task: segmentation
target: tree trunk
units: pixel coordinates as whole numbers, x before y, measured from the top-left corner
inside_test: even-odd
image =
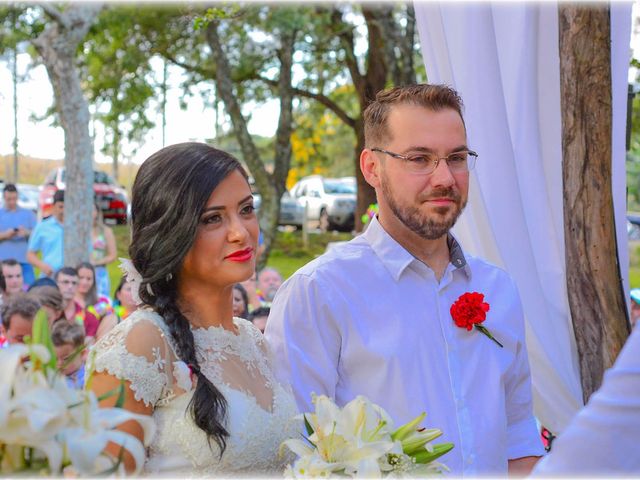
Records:
[[[377,6],[362,4],[362,11],[367,25],[368,37],[367,70],[358,82],[362,87],[358,90],[361,116],[369,104],[374,100],[377,93],[385,88],[389,66],[385,60],[384,37],[377,18]],[[356,230],[361,231],[363,227],[361,216],[366,212],[369,205],[376,202],[375,190],[366,182],[360,169],[360,153],[364,147],[364,125],[362,115],[356,122],[355,130],[357,142],[354,160],[358,190],[356,213]]]
[[[101,5],[96,3],[72,3],[63,11],[59,11],[51,4],[45,4],[41,6],[52,19],[43,31],[33,42],[44,62],[53,88],[56,107],[60,121],[65,133],[65,157],[66,179],[64,233],[64,264],[74,266],[82,261],[89,261],[92,219],[93,189],[93,151],[89,128],[90,117],[87,102],[82,91],[76,61],[76,53],[79,46],[99,12]]]
[[[13,170],[12,175],[7,177],[12,178],[13,184],[18,182],[18,129],[18,111],[17,88],[18,79],[17,70],[17,45],[13,48],[12,55],[12,69],[13,91],[13,113],[14,129],[13,152]]]
[[[216,64],[216,95],[221,98],[229,115],[245,161],[252,174],[261,197],[260,224],[264,239],[265,253],[260,260],[259,269],[266,263],[277,229],[280,207],[280,198],[284,191],[290,164],[291,151],[290,138],[292,130],[292,101],[293,95],[291,73],[294,46],[295,32],[282,32],[279,39],[281,44],[279,58],[281,63],[278,84],[280,103],[280,114],[276,137],[274,168],[274,174],[268,173],[247,128],[247,123],[241,112],[240,104],[235,96],[231,71],[227,57],[222,47],[218,32],[218,22],[212,20],[207,27],[206,34],[208,43],[213,53]]]
[[[162,97],[161,105],[162,127],[162,147],[164,148],[166,145],[166,115],[167,93],[168,88],[167,83],[167,76],[168,64],[166,59],[163,59],[163,74],[161,87]]]
[[[626,296],[622,288],[617,255],[611,180],[612,146],[611,129],[612,123],[611,75],[610,64],[610,21],[608,4],[597,4],[586,6],[560,3],[559,11],[560,59],[565,239],[568,298],[577,344],[584,401],[600,386],[604,371],[612,365],[629,332],[626,307]]]
[[[113,153],[112,164],[112,174],[116,182],[119,183],[119,158],[120,150],[121,134],[119,124],[117,119],[114,128],[114,133],[112,155]]]

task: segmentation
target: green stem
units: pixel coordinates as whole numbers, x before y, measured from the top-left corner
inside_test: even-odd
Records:
[[[475,324],[475,328],[492,340],[500,347],[503,348],[503,345],[495,338],[493,336],[486,327],[483,326],[479,324]]]

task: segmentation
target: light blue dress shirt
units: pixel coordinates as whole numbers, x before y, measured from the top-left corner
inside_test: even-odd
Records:
[[[54,272],[64,266],[64,231],[63,227],[53,215],[36,225],[29,240],[28,251],[42,252],[42,261],[51,266]]]
[[[450,263],[440,281],[429,267],[414,257],[391,237],[374,217],[365,233],[345,244],[337,246],[299,270],[280,288],[273,303],[265,335],[274,355],[280,378],[291,383],[301,412],[312,411],[311,393],[326,394],[342,405],[361,394],[384,408],[399,426],[425,411],[427,415],[423,426],[441,429],[444,433],[436,442],[454,442],[454,449],[441,458],[454,476],[506,475],[509,459],[540,455],[544,452],[533,414],[530,374],[525,338],[523,312],[515,285],[506,272],[480,259],[465,256],[453,237],[449,237]],[[475,329],[469,331],[455,326],[450,313],[450,306],[465,292],[481,292],[491,306],[484,324],[502,344],[502,348]]]

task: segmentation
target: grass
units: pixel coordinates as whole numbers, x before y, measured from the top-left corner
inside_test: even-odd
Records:
[[[630,288],[640,288],[640,241],[629,241],[629,282]]]
[[[324,252],[329,242],[344,241],[351,239],[353,235],[346,233],[309,233],[307,247],[303,244],[302,231],[284,232],[279,231],[268,261],[267,266],[277,269],[285,279],[292,275],[295,271]],[[112,226],[116,240],[118,257],[128,258],[128,248],[130,240],[129,227],[125,225]],[[118,260],[107,266],[111,283],[112,293],[119,282],[121,274]]]
[[[276,239],[267,263],[267,266],[275,268],[281,273],[284,279],[292,275],[295,271],[323,253],[330,242],[346,241],[351,239],[352,235],[348,233],[310,233],[308,236],[308,246],[304,245],[301,231],[285,232],[278,232]]]

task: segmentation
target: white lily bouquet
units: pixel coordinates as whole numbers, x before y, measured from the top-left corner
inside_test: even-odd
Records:
[[[131,413],[120,408],[99,408],[97,399],[92,391],[75,389],[67,385],[66,379],[56,368],[55,351],[51,342],[46,316],[41,310],[34,321],[31,343],[24,345],[12,345],[0,351],[0,474],[10,474],[22,471],[52,475],[65,474],[87,476],[125,474],[122,459],[125,450],[134,456],[138,470],[142,467],[145,456],[145,448],[136,437],[114,429],[119,425],[131,419],[138,421],[144,430],[145,443],[150,440],[154,426],[150,417]],[[103,453],[109,441],[121,446],[119,459]],[[124,399],[121,388],[120,397]]]
[[[423,413],[407,424],[397,428],[385,410],[362,396],[357,397],[340,409],[330,398],[323,395],[312,397],[316,412],[302,415],[307,433],[303,439],[288,439],[281,447],[287,447],[298,456],[297,460],[285,470],[285,476],[296,478],[327,477],[335,475],[370,478],[378,478],[384,476],[424,476],[440,474],[449,469],[435,460],[454,448],[452,443],[432,445],[432,441],[443,434],[439,429],[425,429],[419,427],[427,414]]]

